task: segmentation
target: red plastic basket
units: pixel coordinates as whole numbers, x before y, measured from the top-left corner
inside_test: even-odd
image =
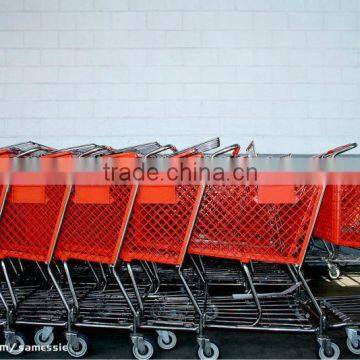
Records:
[[[329,185],[326,189],[314,231],[314,235],[319,238],[323,239],[337,245],[359,248],[360,246],[360,186],[356,185]]]
[[[119,185],[115,184],[109,185],[75,185],[68,204],[54,254],[55,258],[62,260],[74,259],[112,264],[116,262],[118,252],[126,227],[127,221],[136,193],[136,186],[124,184]],[[126,158],[133,159],[139,156],[134,153],[122,153],[122,154],[108,156],[112,158]],[[92,178],[99,176],[104,177],[104,173],[91,173]]]
[[[161,186],[141,185],[139,188],[139,193],[136,199],[126,235],[120,254],[120,258],[127,262],[137,260],[176,265],[182,264],[184,258],[194,222],[196,218],[198,208],[202,197],[204,186],[200,185],[173,185]],[[198,155],[193,155],[188,158],[200,157]]]
[[[210,185],[206,187],[204,199],[199,210],[198,217],[189,246],[189,253],[238,260],[243,262],[256,261],[296,264],[300,264],[303,260],[308,243],[315,220],[323,189],[323,186],[314,185],[296,186],[280,185],[276,186],[262,185],[258,186],[252,185]]]
[[[314,231],[314,235],[317,237],[337,245],[347,246],[356,248],[360,247],[360,186],[356,185],[343,185],[328,185],[326,189]],[[349,143],[330,150],[317,156],[320,158],[337,157],[337,156],[353,149],[357,147],[357,143]]]

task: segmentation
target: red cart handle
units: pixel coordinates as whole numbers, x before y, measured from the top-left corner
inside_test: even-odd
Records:
[[[190,147],[180,151],[175,154],[176,155],[180,157],[184,157],[200,153],[204,153],[205,152],[216,148],[220,146],[220,141],[219,137],[215,137],[217,138],[211,139],[209,140],[204,142]]]
[[[357,143],[349,143],[329,150],[326,152],[319,155],[317,156],[320,158],[335,157],[343,153],[351,150],[357,147]]]
[[[214,158],[221,155],[231,151],[233,152],[231,156],[235,158],[236,157],[237,157],[240,151],[240,145],[238,144],[234,144],[219,150],[216,152],[212,154],[211,158]]]

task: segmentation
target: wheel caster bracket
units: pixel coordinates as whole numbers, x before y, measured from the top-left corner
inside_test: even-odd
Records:
[[[74,349],[79,349],[79,343],[78,336],[77,332],[71,331],[67,332],[66,333],[66,338],[67,340],[71,345]]]
[[[346,329],[346,333],[348,338],[351,342],[354,347],[356,348],[360,346],[360,342],[359,339],[360,335],[360,331],[359,328],[353,327],[347,327]]]
[[[171,340],[169,334],[169,332],[164,330],[156,330],[156,331],[158,335],[159,336],[160,336],[165,343],[169,343]]]
[[[42,329],[42,334],[44,337],[44,339],[50,338],[48,337],[53,333],[54,329],[54,327],[50,326],[44,326]]]
[[[144,353],[146,350],[144,339],[144,337],[142,335],[138,334],[136,335],[131,335],[131,340],[133,344],[137,347],[140,353]]]
[[[15,332],[14,330],[5,330],[4,332],[5,342],[11,346],[15,344],[16,343],[16,339]]]
[[[197,340],[199,347],[201,347],[203,350],[205,355],[207,356],[211,356],[211,343],[209,339],[210,338],[202,337],[198,337]]]
[[[332,352],[331,340],[330,339],[328,336],[321,336],[323,337],[318,337],[317,340],[321,348],[322,347],[324,350],[325,354],[331,354]]]

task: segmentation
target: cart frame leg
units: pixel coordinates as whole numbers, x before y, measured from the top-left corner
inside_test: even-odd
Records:
[[[133,327],[132,332],[130,335],[131,340],[134,345],[138,348],[140,352],[145,352],[146,350],[144,337],[142,334],[138,333],[138,328],[140,321],[140,316],[139,311],[136,310],[125,288],[115,267],[115,265],[110,265],[110,268],[121,291],[133,315]]]
[[[260,301],[254,284],[252,278],[249,268],[246,263],[242,263],[242,267],[244,271],[247,281],[250,287],[250,290],[253,296],[258,312],[258,316],[257,318],[252,325],[253,326],[254,326],[258,325],[262,317],[262,309]]]
[[[210,341],[208,337],[204,336],[204,330],[206,319],[206,313],[202,311],[198,303],[187,282],[183,274],[182,270],[182,266],[177,266],[177,268],[178,274],[183,285],[194,307],[196,312],[198,313],[200,321],[199,322],[199,326],[197,340],[199,346],[203,349],[205,354],[208,356],[212,355],[211,354],[211,345]]]
[[[332,346],[330,337],[326,334],[327,326],[327,321],[326,316],[320,306],[308,285],[306,280],[303,274],[300,266],[293,266],[296,272],[296,273],[300,280],[304,289],[309,297],[311,302],[313,305],[319,316],[319,325],[317,337],[317,341],[321,347],[323,347],[325,351],[325,354],[332,354]]]

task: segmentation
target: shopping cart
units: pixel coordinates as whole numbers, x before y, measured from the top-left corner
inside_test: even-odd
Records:
[[[7,284],[7,296],[10,300],[3,299],[6,314],[5,327],[5,339],[6,349],[10,354],[17,355],[24,351],[25,340],[21,333],[15,332],[14,328],[15,324],[28,324],[46,327],[35,334],[35,343],[50,344],[53,340],[52,326],[65,326],[69,323],[69,319],[72,315],[66,305],[52,269],[52,256],[67,206],[70,198],[72,186],[68,180],[68,173],[58,173],[58,179],[62,185],[47,183],[47,176],[39,173],[27,172],[21,172],[12,173],[12,181],[15,177],[25,180],[37,180],[36,185],[7,185],[6,195],[4,199],[0,221],[0,253],[2,269]],[[108,147],[89,144],[60,150],[56,150],[32,145],[24,151],[18,150],[19,146],[11,147],[10,151],[15,153],[17,157],[31,156],[37,156],[46,163],[50,159],[62,159],[94,155],[97,152],[103,152]],[[6,263],[5,259],[17,259],[26,260],[37,265],[41,277],[34,283],[23,285],[16,281],[12,281]],[[71,354],[76,337],[72,336],[69,342],[69,353]],[[48,280],[42,265],[45,265],[52,281]],[[51,301],[52,307],[42,306]],[[69,336],[74,334],[68,329]],[[57,263],[55,265],[56,271],[58,271]],[[83,291],[87,291],[88,285]]]
[[[345,185],[340,184],[327,186],[314,231],[314,236],[319,239],[313,243],[313,251],[308,254],[306,261],[310,264],[327,264],[330,278],[337,279],[340,275],[340,270],[339,266],[353,264],[357,265],[360,264],[360,189],[359,185]],[[329,321],[329,326],[333,328],[345,328],[347,339],[347,347],[353,354],[360,355],[360,299],[359,294],[344,296],[335,296],[319,298],[321,304],[327,312]],[[357,143],[351,143],[331,150],[319,156],[321,158],[333,158],[356,147]],[[353,249],[346,254],[345,248]]]
[[[81,183],[81,177],[90,178],[94,180],[105,177],[103,171],[81,174],[72,188],[72,192],[63,219],[54,253],[54,260],[63,263],[68,288],[72,299],[65,298],[64,289],[59,287],[59,291],[69,314],[67,337],[71,345],[69,349],[72,356],[81,357],[86,354],[88,347],[87,339],[72,329],[76,327],[88,327],[126,329],[131,331],[131,337],[135,357],[141,358],[147,348],[153,354],[152,344],[138,332],[139,315],[137,309],[136,300],[126,288],[119,274],[120,269],[116,268],[119,252],[125,233],[138,189],[138,185],[134,183],[122,183],[116,180],[112,181],[107,185],[89,185]],[[82,295],[83,285],[74,283],[68,264],[72,260],[92,263],[100,266],[103,281]],[[158,143],[152,143],[120,150],[103,152],[101,160],[105,162],[112,162],[113,166],[120,164],[135,167],[135,160],[140,158],[141,154],[151,153],[160,147]],[[108,282],[104,267],[108,267],[116,282]],[[45,332],[47,328],[40,330]]]
[[[345,265],[356,265],[360,264],[360,252],[355,250],[346,251],[345,247],[358,248],[360,243],[360,187],[357,185],[327,185],[322,203],[313,234],[316,239],[313,240],[306,258],[306,263],[310,265],[326,265],[328,269],[329,278],[336,280],[340,275],[340,266]],[[319,155],[318,158],[334,158],[358,146],[355,142],[332,149],[325,153]]]
[[[140,186],[138,194],[129,223],[125,238],[120,254],[120,259],[126,263],[140,307],[141,319],[140,327],[144,329],[155,329],[158,334],[158,345],[164,349],[172,349],[176,343],[176,336],[171,330],[184,330],[197,332],[197,338],[200,348],[210,343],[203,333],[203,328],[198,326],[197,316],[201,313],[200,309],[195,310],[198,306],[193,293],[184,276],[183,271],[184,258],[203,194],[204,186],[202,182],[187,184],[181,183],[162,186],[145,184]],[[158,288],[142,297],[139,292],[138,287],[133,271],[133,261],[148,262],[154,264],[162,264],[170,269],[175,269],[181,281],[184,292],[175,290],[174,293],[166,293],[158,292]],[[202,157],[204,152],[219,146],[219,139],[217,138],[178,152],[171,146],[166,146],[152,153],[148,157],[158,155],[163,151],[170,150],[174,153],[168,157],[179,166],[181,161],[191,163]]]
[[[202,314],[205,320],[202,325],[208,328],[221,328],[270,331],[281,331],[317,333],[317,339],[320,346],[319,354],[321,358],[325,358],[330,354],[338,356],[339,349],[325,334],[325,317],[302,274],[301,267],[320,205],[324,189],[323,185],[242,185],[207,185],[188,249],[189,254],[194,255],[232,259],[240,261],[249,285],[250,293],[236,294],[226,297],[208,296],[204,299],[210,304],[211,316],[206,316],[207,303]],[[282,292],[257,294],[248,264],[252,261],[256,261],[287,264],[295,284]],[[237,151],[238,144],[216,152],[213,157],[219,156],[227,152]],[[203,268],[203,283],[206,291],[206,272]],[[299,295],[301,289],[308,301],[302,301]],[[199,352],[199,358],[206,358],[206,354]],[[317,317],[310,316],[311,312],[317,312]]]
[[[213,258],[198,258],[198,264],[206,275],[207,282],[208,286],[217,285],[230,286],[228,285],[240,286],[238,285],[247,286],[246,278],[241,270],[241,266],[238,261],[235,255],[235,259],[224,262],[224,258],[220,261]],[[286,266],[279,264],[272,264],[250,261],[249,266],[255,287],[288,287],[292,285],[293,280]],[[236,192],[240,189],[245,190],[245,187],[233,186],[222,187],[222,186],[214,187],[207,187],[207,190],[212,189],[212,193],[209,193],[209,197],[205,197],[201,208],[203,213],[209,216],[213,215],[217,212],[220,217],[234,221],[234,216],[228,216],[227,212],[236,211],[237,207],[231,208],[236,202],[234,198],[233,203],[228,203],[226,199],[232,198],[232,193]],[[228,148],[233,151],[231,157],[240,159],[249,158],[258,158],[263,156],[257,153],[254,140],[246,147],[246,154],[240,154],[240,146],[236,144]],[[202,228],[217,230],[217,223],[208,223],[204,216],[199,216],[196,228],[199,232]],[[233,228],[239,226],[236,222],[232,224],[228,224],[228,232],[232,234]],[[226,154],[227,148],[211,156],[215,158],[221,155]],[[229,246],[227,242],[224,242],[223,247]],[[218,203],[222,203],[226,206],[218,206]],[[241,197],[241,193],[238,193],[239,198]],[[239,217],[237,222],[241,221]],[[206,242],[206,234],[204,240]],[[199,235],[204,237],[204,234]]]
[[[19,229],[14,228],[8,239],[6,236],[4,227],[0,233],[0,255],[2,268],[8,289],[2,287],[1,292],[1,300],[4,310],[2,323],[5,330],[5,341],[8,350],[14,344],[13,352],[17,355],[19,346],[24,344],[22,335],[16,335],[12,329],[15,313],[17,306],[17,299],[21,299],[25,297],[26,291],[22,288],[15,292],[10,281],[5,260],[8,256],[14,256],[22,260],[19,260],[20,269],[24,269],[21,261],[27,257],[21,255],[26,251],[21,243],[17,242],[19,235],[23,235],[24,228],[19,225]],[[39,157],[47,153],[53,149],[33,142],[24,142],[0,149],[1,157],[14,158]],[[10,215],[12,215],[12,204],[18,203],[20,198],[26,196],[25,192],[30,189],[27,187],[12,187],[6,180],[6,174],[3,174],[2,191],[0,213],[2,225],[4,217],[9,214],[8,209],[10,206]],[[13,222],[17,225],[13,215],[4,222],[9,224]],[[16,267],[10,258],[9,262],[16,273]],[[31,188],[35,193],[38,188]],[[22,210],[18,215],[22,216]],[[32,191],[27,192],[31,195]]]

